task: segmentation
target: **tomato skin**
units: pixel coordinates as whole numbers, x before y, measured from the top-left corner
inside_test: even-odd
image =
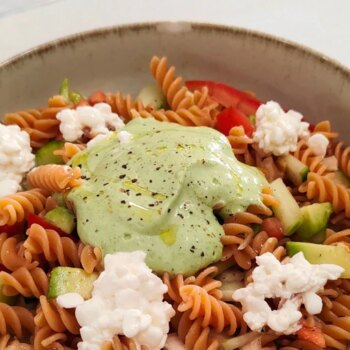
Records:
[[[34,224],[37,224],[41,226],[46,229],[54,230],[61,235],[65,235],[66,236],[67,234],[61,230],[61,229],[54,225],[49,222],[43,218],[37,215],[30,213],[28,217],[28,227],[29,227]]]
[[[6,225],[0,226],[0,233],[6,233],[10,236],[12,236],[23,232],[24,225],[22,221],[21,223],[16,223],[13,225]]]
[[[267,218],[265,219],[264,219],[261,226],[261,230],[266,232],[270,237],[274,237],[280,240],[284,238],[284,234],[283,227],[280,221],[276,218]]]
[[[322,348],[326,347],[325,339],[324,335],[322,331],[319,327],[308,327],[304,326],[299,330],[297,331],[297,335],[298,339],[307,341],[316,345]]]
[[[95,93],[90,96],[89,95],[88,101],[92,106],[98,103],[107,102],[107,97],[105,93],[103,91],[99,90],[95,92]]]
[[[229,107],[220,113],[217,117],[216,129],[223,133],[224,135],[228,135],[232,127],[239,126],[243,126],[244,129],[247,136],[251,137],[253,133],[254,128],[247,117],[242,113],[234,107]]]
[[[187,88],[192,91],[200,89],[205,86],[208,88],[208,92],[210,96],[226,108],[231,107],[235,107],[248,116],[254,114],[261,104],[261,101],[249,94],[222,83],[212,81],[196,80],[188,81],[186,83]]]

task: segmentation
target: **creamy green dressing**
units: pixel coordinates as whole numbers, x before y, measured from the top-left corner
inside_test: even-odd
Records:
[[[121,144],[117,132],[85,151],[78,154],[72,161],[73,166],[80,166],[85,179],[82,185],[71,191],[68,198],[73,202],[76,211],[79,237],[85,243],[101,247],[104,254],[125,251],[144,250],[147,254],[146,261],[149,267],[158,273],[182,274],[189,275],[220,259],[222,252],[221,237],[224,231],[213,212],[213,207],[218,203],[226,205],[217,214],[223,218],[245,209],[251,204],[261,204],[261,190],[267,183],[257,168],[247,166],[237,161],[225,136],[213,129],[205,127],[186,127],[171,123],[157,121],[153,119],[135,119],[126,125],[124,130],[132,134],[131,141]]]

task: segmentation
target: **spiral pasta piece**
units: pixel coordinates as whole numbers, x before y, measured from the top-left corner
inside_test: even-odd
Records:
[[[29,213],[34,213],[36,214],[40,212],[44,209],[45,204],[48,193],[44,189],[34,188],[27,191],[22,192],[18,192],[12,195],[9,195],[0,199],[0,225],[13,225],[17,222],[21,222],[26,219]]]
[[[310,171],[316,173],[320,175],[324,175],[328,170],[328,166],[322,162],[323,158],[320,156],[316,156],[305,140],[300,140],[298,143],[297,148],[293,155],[303,163],[309,167]]]
[[[84,243],[79,243],[78,248],[78,254],[82,268],[88,273],[91,273],[95,271],[101,271],[102,269],[102,264],[103,258],[101,249],[98,247],[93,247],[89,245],[85,245]]]
[[[64,162],[66,163],[73,157],[78,153],[85,149],[86,146],[82,144],[76,144],[68,142],[65,142],[64,146],[60,149],[54,151],[53,154],[55,155],[62,156]]]
[[[35,350],[45,350],[49,349],[54,350],[69,350],[73,349],[62,345],[67,339],[67,335],[64,333],[58,333],[54,331],[47,325],[40,327],[35,327],[34,339],[33,341]]]
[[[172,280],[167,272],[163,274],[163,283],[167,285],[168,289],[167,293],[170,299],[171,300],[179,304],[182,300],[180,293],[180,288],[187,284],[191,284],[199,286],[218,299],[222,299],[222,292],[220,288],[222,284],[220,281],[216,280],[212,277],[213,273],[215,276],[218,272],[218,268],[215,266],[209,266],[200,272],[195,276],[191,276],[184,279],[184,276],[181,274],[176,275]]]
[[[67,331],[73,334],[79,335],[80,327],[75,317],[74,309],[65,309],[60,307],[55,300],[48,300],[45,295],[41,295],[39,299],[40,304],[42,313],[47,325],[53,330],[57,333]]]
[[[233,305],[220,300],[211,295],[202,287],[194,285],[185,285],[180,288],[180,294],[182,301],[178,307],[178,312],[184,312],[191,310],[189,317],[192,320],[202,318],[201,326],[204,327],[212,326],[217,333],[221,333],[227,326],[228,328],[227,332],[230,335],[234,334],[238,326],[236,314],[241,312]]]
[[[32,313],[24,307],[16,306],[10,306],[4,303],[0,303],[0,334],[4,336],[8,334],[8,333],[13,334],[19,339],[23,337],[25,333],[29,334],[33,333],[34,329],[34,322]]]
[[[334,155],[337,159],[339,168],[348,176],[350,176],[350,146],[345,147],[343,142],[339,142],[335,145],[334,150]]]
[[[144,110],[151,111],[154,109],[152,106],[144,106],[141,100],[133,100],[130,95],[124,95],[120,92],[118,92],[114,94],[107,94],[107,103],[111,106],[112,112],[116,113],[121,116],[128,120],[132,119],[132,110],[139,112]]]
[[[6,295],[11,296],[19,294],[23,295],[25,297],[30,297],[34,296],[38,298],[41,295],[46,294],[48,290],[48,283],[49,285],[48,277],[44,270],[38,267],[30,270],[24,267],[21,267],[11,274],[2,270],[0,273],[0,278],[4,284],[3,289],[3,293]]]
[[[241,126],[236,126],[232,128],[231,129],[227,137],[227,138],[231,145],[234,154],[237,155],[243,155],[247,152],[248,146],[248,145],[253,143],[253,140],[246,135],[243,127]]]
[[[306,193],[309,200],[314,199],[318,200],[320,203],[327,202],[332,203],[333,209],[336,213],[344,211],[345,217],[350,218],[350,189],[345,188],[344,186],[338,185],[332,182],[329,178],[325,176],[321,176],[312,172],[308,174],[308,175],[306,184],[302,184],[299,188],[300,193]]]
[[[211,331],[210,327],[202,327],[203,320],[200,318],[198,318],[193,321],[190,317],[191,311],[187,311],[182,314],[178,326],[178,335],[180,339],[185,345],[185,350],[217,350],[219,347],[219,341],[215,338],[215,334]]]
[[[39,119],[41,115],[41,113],[40,109],[28,109],[30,110],[16,112],[14,113],[9,113],[5,114],[4,119],[4,123],[7,125],[17,125],[22,129],[28,128],[32,128],[34,126],[35,122],[35,121]]]
[[[328,120],[324,121],[322,121],[316,124],[315,126],[312,134],[318,133],[322,134],[327,138],[330,140],[334,140],[333,139],[338,137],[339,134],[335,132],[332,132],[331,127],[330,121]]]
[[[35,255],[43,255],[47,261],[53,264],[57,263],[61,266],[65,266],[82,267],[86,272],[91,273],[96,270],[101,270],[102,258],[102,253],[100,248],[87,245],[80,243],[75,243],[71,237],[62,237],[54,230],[46,229],[37,224],[33,224],[27,231],[27,236],[28,236],[23,245],[28,252]]]
[[[151,60],[150,65],[150,69],[153,76],[162,90],[166,98],[169,105],[172,110],[176,111],[180,109],[186,109],[190,108],[193,103],[192,96],[188,94],[188,90],[186,86],[184,86],[182,77],[175,77],[175,66],[167,67],[167,58],[165,57],[160,58],[154,55]]]
[[[9,334],[7,334],[5,335],[0,337],[0,350],[34,350],[34,349],[33,345],[25,343],[22,343],[15,339],[16,340],[11,340],[11,338]]]
[[[32,109],[25,111],[20,111],[18,112],[5,114],[4,123],[7,125],[14,124],[18,126],[29,134],[31,142],[31,146],[34,148],[40,148],[52,139],[56,138],[60,134],[59,127],[60,122],[56,119],[56,115],[62,110],[71,107],[68,104],[64,106],[60,106],[54,105],[40,109]]]
[[[254,236],[254,232],[251,226],[253,224],[261,224],[263,220],[256,215],[248,212],[242,212],[234,215],[229,221],[223,225],[224,235],[221,239],[224,246],[222,260],[226,260],[232,257],[240,267],[246,270],[252,268],[252,261],[255,257],[255,253],[250,249],[249,245]]]
[[[27,181],[32,187],[36,187],[50,192],[63,192],[80,185],[82,181],[81,176],[80,167],[72,168],[66,165],[60,165],[50,164],[36,167],[27,174]]]
[[[51,263],[58,262],[62,266],[72,266],[79,267],[80,263],[77,246],[75,242],[69,237],[61,237],[55,230],[45,229],[41,226],[37,224],[33,224],[27,231],[27,236],[28,236],[23,245],[26,250],[32,254],[37,254],[35,255],[43,254],[46,260]]]
[[[14,271],[21,267],[25,267],[29,270],[37,266],[39,264],[35,261],[32,261],[32,254],[26,254],[23,246],[23,242],[18,240],[15,236],[10,237],[5,233],[0,233],[0,263],[4,266],[10,271]]]
[[[148,118],[155,118],[156,120],[163,121],[171,122],[186,126],[212,126],[213,122],[209,109],[201,109],[196,106],[192,106],[187,109],[180,109],[176,111],[168,110],[161,110],[147,111],[145,110],[138,112],[136,110],[132,110],[133,118],[137,117]]]
[[[102,346],[101,350],[137,350],[139,349],[136,343],[131,339],[124,336],[117,336],[117,335],[113,337],[112,341],[106,341]],[[140,350],[146,350],[150,349],[147,346],[141,345]]]

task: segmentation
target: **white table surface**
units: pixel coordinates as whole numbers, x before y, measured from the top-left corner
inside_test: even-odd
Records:
[[[350,67],[350,0],[344,0],[122,0],[0,0],[0,62],[35,46],[60,37],[82,31],[119,24],[132,23],[144,21],[167,20],[188,20],[218,23],[243,27],[270,33],[308,46]],[[44,2],[44,5],[37,4]]]

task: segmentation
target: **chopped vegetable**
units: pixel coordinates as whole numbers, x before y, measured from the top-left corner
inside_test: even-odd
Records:
[[[234,107],[230,107],[221,112],[217,117],[217,121],[216,128],[225,135],[228,135],[232,127],[239,126],[243,126],[244,129],[247,136],[251,137],[254,130],[254,128],[247,117],[242,113]]]
[[[48,221],[41,217],[37,215],[30,213],[29,212],[28,221],[28,227],[29,227],[34,224],[37,224],[41,226],[46,229],[49,229],[54,230],[60,234],[61,235],[66,235],[61,229],[54,225],[48,222]]]
[[[261,101],[260,101],[251,95],[245,92],[236,89],[223,83],[219,83],[211,81],[192,80],[186,82],[186,86],[192,91],[197,90],[201,90],[204,86],[208,87],[209,95],[225,107],[235,107],[246,115],[248,116],[254,114],[261,104]]]
[[[6,233],[11,236],[14,235],[15,235],[23,231],[23,222],[19,222],[21,223],[16,223],[13,225],[6,225],[0,226],[0,233]]]
[[[273,191],[273,195],[279,200],[279,206],[273,208],[274,214],[280,221],[282,223],[284,235],[288,236],[295,232],[298,229],[302,222],[302,215],[298,204],[280,177],[271,183],[271,187]]]
[[[280,221],[276,218],[267,218],[265,219],[264,219],[261,226],[261,230],[266,232],[268,235],[268,236],[277,238],[279,240],[283,238],[284,236],[284,234],[283,227]]]
[[[98,103],[108,102],[107,101],[107,97],[105,93],[103,91],[99,90],[92,94],[93,95],[89,96],[88,101],[92,106]]]
[[[77,104],[81,102],[83,99],[84,101],[84,96],[83,96],[79,93],[74,91],[70,91],[72,92],[69,92],[69,99],[72,103]]]
[[[68,78],[64,78],[62,82],[61,83],[60,87],[59,94],[64,97],[65,100],[67,101],[71,100],[69,98],[69,82]]]
[[[297,333],[298,339],[307,341],[323,348],[327,347],[326,346],[325,339],[324,335],[322,331],[319,327],[309,327],[303,326]]]
[[[51,224],[60,229],[64,232],[68,234],[71,234],[76,226],[75,222],[75,218],[71,211],[66,208],[61,206],[57,206],[57,207],[47,212],[44,217],[46,221]]]
[[[64,145],[65,141],[58,141],[54,140],[41,147],[36,153],[35,156],[35,160],[36,166],[50,164],[64,164],[64,162],[62,156],[58,155],[54,155],[54,151],[61,149]]]

